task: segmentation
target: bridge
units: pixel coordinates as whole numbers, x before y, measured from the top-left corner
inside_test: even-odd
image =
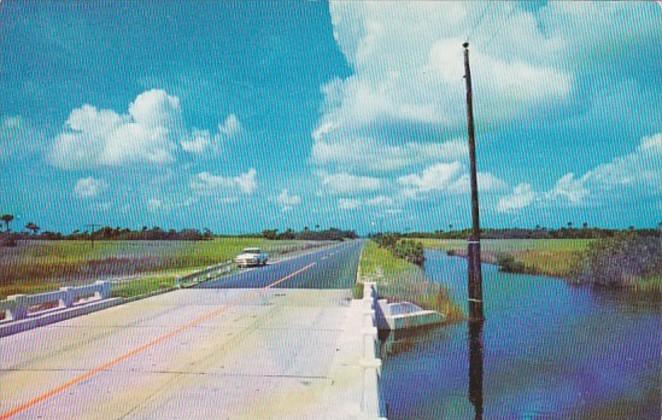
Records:
[[[352,241],[274,263],[266,267],[247,270],[208,281],[193,287],[119,305],[59,322],[0,338],[0,418],[376,418],[384,414],[379,391],[380,362],[377,356],[373,297],[369,289],[364,300],[352,300],[350,289],[355,280],[361,245],[360,241]]]

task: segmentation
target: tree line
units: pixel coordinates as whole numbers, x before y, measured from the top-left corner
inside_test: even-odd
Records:
[[[544,227],[538,226],[532,229],[526,228],[499,228],[501,229],[489,228],[481,229],[481,238],[486,239],[598,239],[613,238],[624,232],[629,232],[644,236],[657,236],[662,228],[662,222],[658,224],[659,229],[646,228],[644,229],[636,229],[633,225],[626,229],[610,229],[594,227],[588,227],[587,223],[580,227],[573,227],[569,221],[569,226],[557,229],[549,229]],[[404,233],[392,232],[402,237],[413,238],[444,239],[465,239],[469,237],[471,233],[471,229],[463,229],[461,230],[448,230],[450,231],[439,230],[432,232],[410,232]]]
[[[341,241],[345,239],[358,239],[358,234],[353,230],[344,230],[333,227],[321,231],[317,225],[315,230],[310,229],[307,227],[300,231],[295,231],[289,228],[282,232],[277,229],[269,229],[263,230],[262,235],[265,239],[274,240],[332,240]]]

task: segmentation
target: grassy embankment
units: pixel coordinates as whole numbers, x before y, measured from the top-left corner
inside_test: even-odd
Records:
[[[20,241],[16,248],[0,248],[0,300],[11,294],[23,293],[28,294],[54,290],[65,285],[85,284],[96,279],[125,278],[112,284],[114,296],[129,297],[175,286],[177,277],[233,258],[246,246],[259,246],[274,256],[302,248],[312,243],[305,241],[272,241],[261,238],[220,238],[207,241],[96,241],[93,249],[88,241]]]
[[[488,239],[481,241],[481,257],[484,262],[497,264],[500,256],[507,255],[512,256],[515,263],[521,264],[521,272],[533,274],[540,274],[568,278],[572,275],[573,269],[577,264],[581,254],[593,240],[588,239]],[[439,249],[460,256],[466,256],[466,240],[450,240],[422,239],[423,246],[428,249]]]
[[[481,240],[482,261],[500,265],[502,270],[522,273],[548,275],[564,278],[572,282],[625,289],[629,291],[649,295],[662,295],[662,276],[659,267],[651,267],[651,263],[659,257],[659,249],[651,250],[650,241],[654,239],[626,235],[614,238],[602,239],[525,239]],[[443,250],[452,255],[466,256],[466,240],[451,240],[421,239],[425,248]],[[636,247],[649,240],[649,246],[643,250]]]
[[[446,320],[450,321],[461,320],[464,316],[462,311],[449,295],[447,289],[439,284],[431,282],[426,278],[421,268],[393,255],[389,250],[380,247],[371,240],[367,241],[362,253],[360,263],[360,280],[367,281],[376,281],[380,297],[385,298],[392,302],[401,301],[410,301],[424,308],[438,311],[446,316]]]

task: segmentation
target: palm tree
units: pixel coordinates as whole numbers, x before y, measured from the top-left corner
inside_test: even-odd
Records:
[[[25,227],[26,229],[32,231],[33,234],[37,234],[37,233],[40,229],[40,227],[34,223],[32,222],[30,222],[25,225]]]
[[[9,232],[10,228],[9,226],[12,221],[14,220],[14,216],[10,214],[5,214],[0,217],[0,218],[5,224],[6,228],[6,232]]]
[[[583,227],[584,229],[588,228],[588,222],[583,222]]]
[[[573,224],[570,220],[567,224],[568,228],[571,229],[573,225]]]

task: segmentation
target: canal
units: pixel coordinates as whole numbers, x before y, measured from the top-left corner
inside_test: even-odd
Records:
[[[559,279],[541,276],[501,273],[494,265],[483,265],[485,312],[486,320],[482,327],[470,328],[467,322],[383,337],[381,350],[384,361],[382,380],[383,391],[387,401],[389,418],[584,418],[660,418],[660,363],[662,315],[658,302],[637,301],[618,293],[593,290],[587,287],[572,286]],[[435,251],[426,251],[425,272],[430,279],[446,285],[456,300],[466,305],[466,260]]]

